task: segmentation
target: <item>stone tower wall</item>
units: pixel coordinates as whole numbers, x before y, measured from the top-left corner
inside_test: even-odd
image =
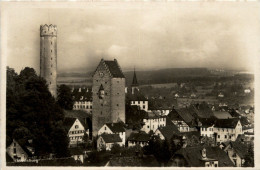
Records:
[[[110,122],[111,122],[111,102],[110,98],[111,94],[110,95],[111,84],[111,80],[110,73],[107,71],[105,66],[103,62],[100,62],[100,63],[93,77],[93,83],[92,88],[93,94],[92,98],[93,96],[92,114],[93,112],[92,118],[93,132],[93,136],[96,136],[98,131],[105,123]],[[102,83],[105,93],[105,95],[103,99],[100,99],[98,93],[99,93],[99,89],[101,85]],[[102,77],[98,74],[101,72],[104,74],[103,77]]]
[[[96,136],[98,131],[105,123],[109,123],[116,122],[119,120],[125,122],[125,78],[112,78],[109,71],[105,64],[101,61],[93,77],[93,83],[92,87],[93,95],[92,119],[93,131],[93,136]],[[104,98],[102,99],[99,98],[99,89],[101,85],[102,84],[105,94]],[[100,76],[100,72],[102,72],[104,76]]]
[[[121,121],[125,122],[125,78],[112,78],[111,81],[112,86],[111,87],[111,118],[112,122],[116,122],[120,119]]]
[[[49,89],[49,90],[54,97],[58,96],[57,95],[57,27],[52,25],[42,25],[44,26],[40,26],[40,76],[44,78],[47,82]]]

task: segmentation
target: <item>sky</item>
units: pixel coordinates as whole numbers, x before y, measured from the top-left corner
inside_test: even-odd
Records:
[[[33,67],[39,74],[40,54],[40,24],[52,24],[57,25],[58,31],[58,72],[84,72],[94,70],[101,58],[108,60],[117,59],[121,67],[124,71],[133,70],[149,70],[169,68],[203,67],[212,68],[235,69],[241,69],[249,71],[253,71],[256,63],[255,60],[259,55],[260,42],[259,5],[254,3],[188,2],[172,2],[136,3],[132,2],[124,3],[80,3],[76,2],[70,3],[36,3],[25,6],[24,4],[18,2],[6,5],[2,13],[2,28],[3,56],[6,57],[6,64],[14,69],[18,72],[26,66]]]

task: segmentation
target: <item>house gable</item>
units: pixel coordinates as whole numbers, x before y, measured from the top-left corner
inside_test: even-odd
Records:
[[[85,130],[84,126],[82,124],[79,120],[80,119],[76,119],[72,126],[71,127],[69,131],[69,132],[72,131]]]
[[[113,134],[112,130],[105,124],[100,128],[99,132],[98,130],[98,135],[100,135],[104,133],[111,134]]]

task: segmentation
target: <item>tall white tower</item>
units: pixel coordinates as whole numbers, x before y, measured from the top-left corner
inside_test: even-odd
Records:
[[[50,91],[52,95],[56,98],[57,94],[57,27],[54,25],[46,25],[46,24],[40,26],[40,76],[44,78],[47,82]]]

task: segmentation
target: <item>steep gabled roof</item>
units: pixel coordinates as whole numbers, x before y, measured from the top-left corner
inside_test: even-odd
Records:
[[[128,141],[132,141],[143,142],[148,142],[150,139],[150,135],[145,133],[146,132],[140,132],[138,133],[131,133],[128,139]]]
[[[110,129],[113,133],[124,132],[125,132],[124,124],[120,122],[118,123],[106,123],[106,124]]]
[[[102,137],[105,142],[105,143],[109,143],[122,142],[122,140],[118,134],[104,134],[106,133],[103,134],[99,137]]]
[[[168,140],[169,140],[174,136],[172,135],[177,135],[179,134],[179,130],[178,129],[175,125],[170,125],[172,126],[159,127],[158,129],[164,137]]]
[[[64,122],[63,120],[63,124],[67,132],[68,132],[76,120],[78,118],[65,117]]]
[[[104,61],[104,62],[112,76],[112,77],[117,78],[125,78],[125,77],[116,59],[115,59],[111,61],[105,60]]]
[[[215,123],[215,127],[220,128],[234,128],[236,127],[239,120],[238,118],[233,118],[231,119],[216,119]]]

